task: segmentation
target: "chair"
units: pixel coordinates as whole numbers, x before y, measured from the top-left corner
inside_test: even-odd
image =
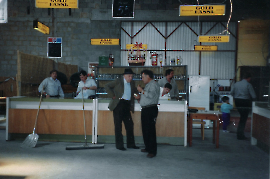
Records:
[[[202,140],[204,140],[204,125],[206,124],[205,120],[204,122],[202,118],[201,121],[194,121],[193,119],[192,124],[201,124],[201,132]],[[203,107],[188,107],[188,109],[192,109],[203,110],[204,112],[205,108]]]

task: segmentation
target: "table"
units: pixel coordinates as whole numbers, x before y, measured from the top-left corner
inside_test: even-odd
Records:
[[[199,111],[196,113],[189,113],[188,124],[188,140],[187,138],[190,148],[192,145],[192,123],[193,119],[203,119],[212,120],[213,122],[213,143],[217,144],[216,145],[216,148],[219,148],[219,121],[220,117],[219,117],[222,113],[218,111]]]

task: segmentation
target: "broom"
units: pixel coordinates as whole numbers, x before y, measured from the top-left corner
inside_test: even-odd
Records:
[[[83,88],[82,90],[82,96],[83,110],[83,114],[84,126],[85,142],[83,145],[75,146],[68,146],[67,145],[66,150],[73,150],[88,149],[100,149],[104,148],[104,145],[102,144],[96,144],[88,145],[87,142],[86,131],[85,118],[84,103]],[[92,134],[93,136],[93,131]],[[92,120],[94,120],[93,118]],[[94,113],[94,110],[93,111]]]
[[[34,127],[33,132],[32,134],[29,134],[21,145],[21,147],[30,147],[34,148],[36,146],[39,136],[39,135],[35,133],[36,126],[38,117],[41,104],[42,96],[43,92],[43,88],[40,96],[39,107],[37,113]]]

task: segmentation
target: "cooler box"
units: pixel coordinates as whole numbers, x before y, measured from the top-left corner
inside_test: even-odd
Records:
[[[99,66],[109,66],[109,57],[107,56],[100,56],[99,59]]]

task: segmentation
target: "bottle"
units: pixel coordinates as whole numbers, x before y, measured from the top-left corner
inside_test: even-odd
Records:
[[[171,97],[169,92],[168,95],[168,100],[171,100]]]

